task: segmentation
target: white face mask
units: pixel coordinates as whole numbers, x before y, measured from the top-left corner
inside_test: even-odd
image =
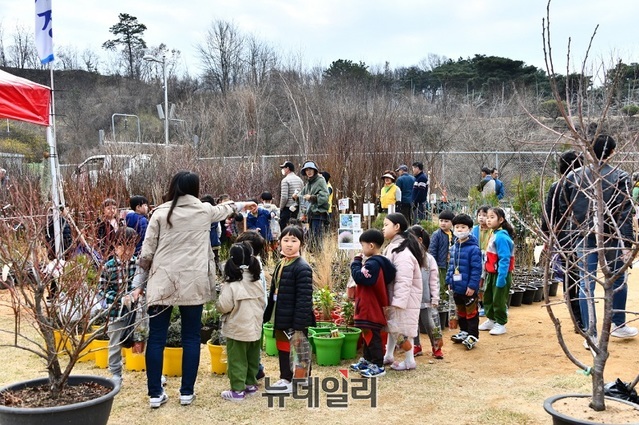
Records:
[[[457,231],[454,231],[453,233],[455,237],[462,240],[468,238],[470,234],[470,231],[461,232]]]
[[[285,168],[283,168],[281,169],[281,173],[284,177],[286,174]]]

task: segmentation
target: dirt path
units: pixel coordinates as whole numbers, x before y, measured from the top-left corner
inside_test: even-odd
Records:
[[[153,424],[267,423],[318,423],[369,424],[373,421],[391,423],[464,424],[535,424],[550,423],[550,417],[542,410],[543,399],[558,393],[589,392],[590,378],[576,372],[577,368],[565,358],[559,347],[549,318],[541,303],[511,308],[507,334],[493,337],[483,332],[477,347],[471,351],[448,341],[452,331],[445,330],[444,360],[435,360],[428,356],[418,357],[418,370],[409,372],[390,372],[379,380],[377,408],[372,410],[367,400],[351,400],[346,409],[329,409],[326,405],[326,395],[322,392],[319,409],[307,409],[304,400],[287,400],[285,409],[268,409],[266,399],[259,396],[238,404],[221,400],[218,393],[228,388],[228,377],[210,374],[208,353],[204,347],[196,389],[198,396],[196,402],[188,408],[179,406],[178,400],[179,378],[170,377],[167,389],[170,399],[166,406],[153,411],[148,408],[145,373],[125,372],[123,391],[116,398],[110,424]],[[606,381],[619,377],[626,381],[632,380],[639,372],[639,339],[620,340],[612,338]],[[33,355],[10,348],[0,347],[3,366],[0,370],[0,385],[21,379],[44,375],[43,367]],[[572,331],[567,312],[563,309],[559,314],[569,330],[565,337],[580,359],[590,363],[591,355],[582,346],[582,340]],[[639,270],[631,272],[628,309],[639,311]],[[314,376],[340,378],[338,367],[314,367]],[[76,369],[76,373],[90,373],[108,376],[108,372],[94,367],[91,363],[82,363]],[[277,378],[276,358],[263,356],[268,376]],[[0,310],[0,329],[11,330],[9,311]],[[10,337],[4,332],[0,337],[0,343],[7,343]]]

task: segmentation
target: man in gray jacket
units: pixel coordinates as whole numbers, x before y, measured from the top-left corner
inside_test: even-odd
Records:
[[[609,159],[616,147],[616,142],[611,136],[599,135],[593,142],[592,148],[598,163],[588,164],[571,172],[566,178],[562,187],[557,190],[559,205],[559,215],[566,223],[563,230],[571,233],[574,238],[579,271],[581,276],[579,293],[582,322],[591,337],[596,338],[597,334],[594,301],[595,282],[598,265],[598,252],[602,247],[609,272],[614,274],[624,266],[628,251],[634,244],[633,221],[633,208],[631,200],[629,177],[627,173],[609,164]],[[637,328],[626,326],[626,311],[627,290],[626,273],[621,273],[613,283],[612,309],[613,309],[611,336],[622,338],[635,337],[638,332]],[[603,248],[597,239],[598,235],[603,241]]]
[[[281,182],[280,209],[280,227],[282,231],[287,226],[290,219],[298,216],[297,203],[293,196],[299,193],[303,189],[304,184],[301,178],[294,173],[295,168],[293,162],[287,161],[280,165],[282,174],[284,177]]]

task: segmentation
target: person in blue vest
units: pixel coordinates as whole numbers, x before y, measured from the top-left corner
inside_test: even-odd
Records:
[[[415,182],[412,189],[412,202],[414,214],[414,223],[417,224],[422,220],[426,218],[427,201],[428,193],[428,178],[423,170],[424,168],[423,163],[417,161],[412,164],[412,170],[415,177]]]
[[[410,174],[407,166],[402,164],[395,170],[398,174],[398,177],[395,183],[401,191],[401,200],[399,203],[397,212],[401,213],[410,224],[412,221],[412,193],[415,182],[415,178]]]

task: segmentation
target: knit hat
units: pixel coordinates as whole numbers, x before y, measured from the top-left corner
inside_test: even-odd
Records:
[[[452,222],[453,226],[458,224],[462,224],[467,226],[470,228],[472,228],[474,224],[473,220],[469,215],[465,214],[457,214],[452,220]],[[441,219],[441,214],[440,217]]]
[[[438,218],[441,220],[441,219],[446,220],[450,220],[452,221],[455,216],[455,214],[450,210],[444,210],[439,214]]]

